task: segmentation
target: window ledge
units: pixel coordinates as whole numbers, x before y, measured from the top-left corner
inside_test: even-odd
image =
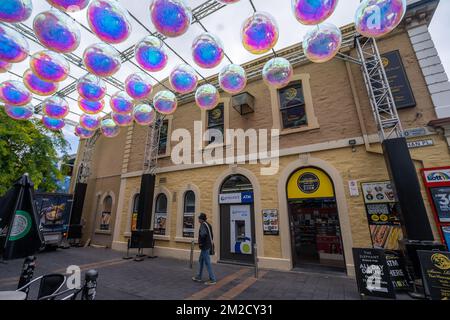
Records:
[[[112,232],[111,231],[101,230],[97,230],[96,229],[95,234],[106,235],[112,235]]]
[[[311,124],[313,125],[303,126],[298,128],[288,129],[284,129],[280,130],[279,136],[283,136],[303,132],[320,129],[320,126],[317,124]]]
[[[177,237],[175,239],[176,242],[183,243],[192,243],[193,240],[196,245],[199,242],[193,238]]]
[[[165,241],[170,241],[170,236],[154,235],[154,240]]]

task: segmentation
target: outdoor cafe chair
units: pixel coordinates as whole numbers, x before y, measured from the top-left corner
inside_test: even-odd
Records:
[[[31,281],[24,286],[15,291],[22,291],[26,293],[28,299],[28,291],[30,287],[33,283],[37,283],[39,280],[39,291],[37,296],[37,300],[52,300],[54,299],[53,295],[59,292],[64,285],[66,281],[66,277],[61,274],[50,274],[41,276]]]

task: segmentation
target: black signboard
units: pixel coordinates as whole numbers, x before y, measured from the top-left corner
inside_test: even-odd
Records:
[[[395,293],[393,284],[390,275],[390,271],[388,267],[386,257],[384,251],[380,249],[375,249],[353,248],[353,253],[357,283],[359,292],[363,296],[370,296],[374,297],[395,299]]]
[[[424,285],[427,295],[433,300],[450,300],[450,252],[426,251],[417,251],[421,266]]]
[[[440,222],[450,222],[450,187],[440,187],[438,188],[432,188],[430,189],[435,206]]]
[[[410,282],[411,280],[407,271],[405,261],[400,252],[392,251],[386,251],[385,254],[387,263],[390,273],[391,280],[395,290],[398,291],[406,291],[410,290]]]
[[[382,60],[391,89],[397,108],[398,109],[402,109],[416,106],[416,102],[410,84],[409,80],[405,71],[400,52],[396,50],[381,55]]]

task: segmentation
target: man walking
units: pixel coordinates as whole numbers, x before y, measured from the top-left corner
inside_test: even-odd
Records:
[[[216,279],[212,269],[210,255],[214,255],[214,245],[212,229],[211,225],[207,221],[207,217],[205,213],[201,213],[198,218],[200,225],[198,241],[201,252],[199,259],[199,272],[197,276],[192,278],[192,280],[198,282],[202,282],[203,267],[205,265],[208,271],[209,277],[209,281],[205,282],[206,285],[212,285],[216,284]]]

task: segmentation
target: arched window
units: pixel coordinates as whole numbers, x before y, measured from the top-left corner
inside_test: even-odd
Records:
[[[167,220],[168,204],[167,196],[164,194],[160,194],[157,196],[155,208],[154,227],[154,234],[159,235],[166,235],[166,224]]]
[[[132,215],[131,224],[131,231],[136,231],[137,229],[137,222],[139,206],[139,194],[136,194],[133,199]]]
[[[100,223],[100,230],[105,231],[109,231],[110,229],[110,225],[112,209],[112,197],[108,195],[104,198],[102,208]]]
[[[188,238],[194,238],[195,230],[195,213],[196,209],[195,202],[196,202],[195,193],[192,191],[188,191],[185,193],[184,200],[183,223],[183,237]]]
[[[249,180],[249,179],[242,175],[233,175],[229,177],[228,177],[226,181],[222,184],[221,193],[235,193],[248,191],[252,191],[253,189],[252,183]]]

